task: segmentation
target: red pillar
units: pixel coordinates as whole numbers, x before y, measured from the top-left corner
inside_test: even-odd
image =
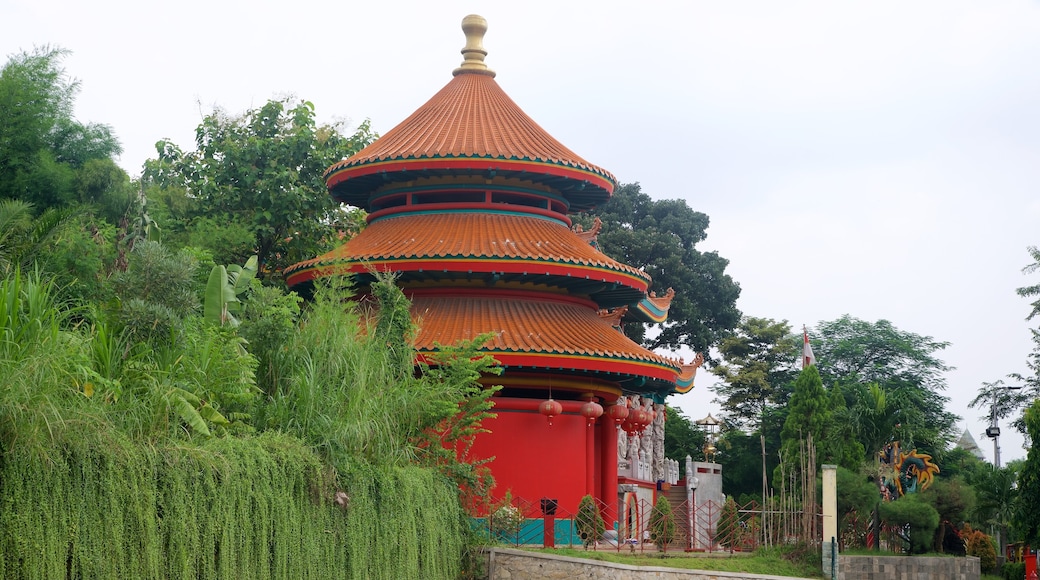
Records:
[[[614,422],[604,415],[599,421],[601,444],[600,500],[605,504],[606,508],[603,517],[609,530],[618,518],[618,477],[617,454],[617,428]]]
[[[586,494],[593,496],[595,498],[598,494],[596,487],[597,480],[595,466],[595,439],[596,435],[595,430],[595,422],[591,423],[587,422],[586,430],[586,451],[585,455],[586,465]]]

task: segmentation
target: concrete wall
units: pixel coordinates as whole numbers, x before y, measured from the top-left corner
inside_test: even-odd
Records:
[[[516,580],[529,579],[566,580],[768,580],[800,580],[794,578],[752,574],[688,570],[660,567],[641,567],[523,551],[505,548],[492,548],[487,552],[488,580]]]
[[[553,580],[805,580],[788,577],[741,573],[691,570],[645,566],[641,567],[504,548],[491,548],[484,554],[488,580],[521,580],[533,578]],[[838,580],[979,580],[981,576],[979,558],[973,557],[838,556],[839,567]]]
[[[981,573],[980,559],[975,557],[859,556],[838,555],[839,568],[838,580],[879,580],[902,579],[925,580],[979,580]]]

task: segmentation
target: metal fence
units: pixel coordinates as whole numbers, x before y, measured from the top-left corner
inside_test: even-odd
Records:
[[[753,551],[759,547],[763,538],[761,507],[755,502],[727,507],[714,502],[705,502],[691,509],[688,501],[670,505],[670,512],[656,513],[654,504],[644,500],[622,501],[618,508],[617,527],[606,521],[597,534],[593,519],[586,514],[567,511],[555,505],[544,505],[545,500],[533,501],[516,498],[495,508],[486,516],[472,519],[476,530],[491,541],[514,546],[547,546],[637,552],[699,551],[708,552],[734,552]],[[613,514],[614,508],[594,499],[598,514]]]

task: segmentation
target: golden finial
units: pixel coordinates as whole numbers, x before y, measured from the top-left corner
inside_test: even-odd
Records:
[[[487,21],[481,16],[472,14],[465,17],[462,22],[462,29],[466,36],[466,44],[461,52],[464,56],[464,62],[453,71],[453,76],[465,73],[481,74],[494,77],[496,73],[488,68],[484,62],[487,53],[482,44],[483,37],[487,30]]]

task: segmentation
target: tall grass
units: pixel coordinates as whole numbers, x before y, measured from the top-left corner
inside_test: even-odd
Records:
[[[390,278],[382,278],[373,285],[373,293],[378,299],[378,308],[369,303],[346,303],[347,290],[334,282],[320,287],[289,350],[289,382],[275,397],[271,421],[295,432],[327,454],[334,465],[360,460],[375,465],[402,465],[417,461],[422,440],[441,423],[455,416],[466,399],[481,390],[477,381],[482,370],[490,369],[493,361],[473,356],[460,356],[444,364],[457,364],[456,372],[414,372],[414,330],[405,297]],[[478,406],[470,412],[478,414],[487,409]]]
[[[84,354],[83,344],[77,335],[64,330],[71,313],[55,299],[55,288],[35,274],[16,273],[0,281],[0,403],[0,452],[15,444],[40,452],[48,448],[56,432],[65,428],[67,424],[93,416],[93,410],[83,403],[80,387],[84,369],[89,363]]]
[[[459,572],[467,535],[457,487],[448,470],[428,469],[431,447],[422,447],[462,407],[475,422],[481,417],[484,392],[476,380],[489,362],[465,350],[458,365],[413,372],[412,332],[407,302],[389,280],[384,303],[396,322],[382,326],[344,302],[343,288],[332,287],[320,295],[278,358],[278,390],[257,402],[253,359],[243,353],[236,335],[187,317],[172,348],[148,348],[102,316],[86,324],[55,297],[54,288],[34,275],[14,274],[0,285],[0,578],[108,577],[147,578],[455,578]],[[258,436],[251,431],[249,409],[263,410]],[[341,507],[331,500],[338,491],[350,498]],[[211,412],[228,414],[221,424]],[[200,428],[192,416],[207,420]]]

